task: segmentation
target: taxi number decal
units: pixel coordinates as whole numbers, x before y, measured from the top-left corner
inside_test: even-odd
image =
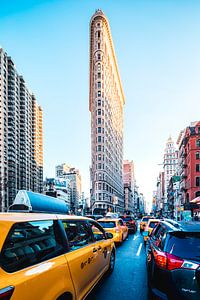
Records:
[[[81,263],[81,269],[82,269],[87,265],[91,263],[93,259],[93,257],[89,257],[88,259]]]

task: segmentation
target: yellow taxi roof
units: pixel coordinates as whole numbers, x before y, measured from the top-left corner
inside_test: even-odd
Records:
[[[150,219],[149,218],[148,223],[153,222],[160,222],[160,220],[158,219]]]
[[[59,219],[67,219],[71,220],[82,219],[89,219],[81,216],[69,215],[55,214],[37,213],[20,213],[16,212],[18,213],[0,213],[0,223],[1,221],[16,222],[31,221],[40,220]]]
[[[114,222],[120,220],[120,218],[102,218],[97,220],[99,221],[97,222],[101,221],[105,221],[103,222],[109,221],[107,222],[111,221]]]

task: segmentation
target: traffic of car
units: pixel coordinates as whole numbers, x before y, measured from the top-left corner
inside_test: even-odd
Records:
[[[99,219],[98,222],[104,229],[107,233],[108,232],[112,233],[113,237],[113,241],[118,244],[122,244],[123,240],[124,242],[128,236],[128,228],[121,218],[116,218],[104,217],[106,218]]]
[[[199,222],[171,222],[171,220],[164,220],[159,222],[152,232],[150,237],[147,241],[146,250],[147,277],[149,290],[149,299],[165,299],[172,300],[176,299],[195,300],[200,299],[200,226]]]
[[[159,219],[149,219],[146,226],[144,228],[143,235],[144,241],[145,246],[146,244],[146,243],[154,228],[160,221]]]
[[[121,215],[120,217],[126,225],[128,228],[128,232],[131,233],[136,233],[137,229],[137,223],[135,219],[130,215],[128,215],[124,214],[126,215]]]

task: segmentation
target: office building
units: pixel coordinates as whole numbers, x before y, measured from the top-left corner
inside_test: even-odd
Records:
[[[89,105],[89,109],[91,113],[91,166],[90,170],[91,180],[91,207],[93,212],[97,209],[106,211],[111,210],[123,211],[124,207],[124,202],[123,179],[122,175],[123,169],[123,109],[125,102],[124,95],[119,73],[117,61],[108,20],[101,10],[97,10],[91,19],[90,26],[90,82]]]
[[[43,147],[42,112],[41,107],[37,105],[35,97],[28,89],[22,76],[19,75],[13,61],[1,47],[0,50],[0,211],[6,211],[13,201],[19,189],[31,190],[37,192],[42,192],[43,172]]]

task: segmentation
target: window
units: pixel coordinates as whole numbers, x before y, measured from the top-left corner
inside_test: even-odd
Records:
[[[101,115],[101,109],[98,109],[98,115]]]
[[[101,58],[101,54],[97,54],[97,59],[100,60]]]
[[[23,269],[29,266],[31,266],[60,255],[65,252],[61,240],[59,237],[58,231],[59,231],[57,222],[52,220],[42,221],[24,222],[16,224],[12,227],[4,244],[1,253],[1,265],[3,269],[10,273]]]
[[[99,146],[97,147],[98,151],[101,151],[101,145],[97,145]]]
[[[97,66],[97,71],[100,72],[101,70],[101,64],[99,62]]]
[[[196,164],[196,172],[200,172],[200,164]]]
[[[196,177],[196,186],[200,186],[200,177]]]
[[[119,220],[119,225],[122,226],[124,225],[122,220]]]
[[[68,240],[70,251],[76,250],[93,242],[92,236],[89,225],[85,222],[81,221],[64,221],[66,220],[62,221]]]
[[[196,233],[188,232],[182,232],[180,231],[175,233],[171,233],[170,236],[167,246],[167,252],[168,252],[176,256],[186,259],[193,259],[199,261],[200,245],[200,232],[194,232]]]
[[[98,79],[101,79],[101,74],[102,73],[98,72]]]
[[[98,118],[98,124],[101,124],[101,118]]]
[[[101,82],[99,82],[97,83],[99,90],[101,87]]]
[[[100,43],[98,43],[98,50],[100,50]]]
[[[199,197],[200,195],[200,191],[198,191],[195,193],[195,197]]]
[[[98,38],[100,38],[100,31],[98,31],[97,34]]]
[[[200,159],[200,152],[196,152],[196,159]]]
[[[196,142],[196,146],[199,147],[200,147],[200,139],[197,139]]]
[[[98,127],[98,133],[101,133],[101,127]]]
[[[101,106],[101,100],[99,98],[98,102],[98,106]]]
[[[93,233],[94,240],[97,241],[98,241],[106,239],[105,234],[101,227],[96,224],[97,223],[89,222],[90,225]]]
[[[99,92],[97,93],[98,97],[101,97],[101,91],[97,91]]]
[[[98,142],[101,142],[101,136],[98,136]]]

